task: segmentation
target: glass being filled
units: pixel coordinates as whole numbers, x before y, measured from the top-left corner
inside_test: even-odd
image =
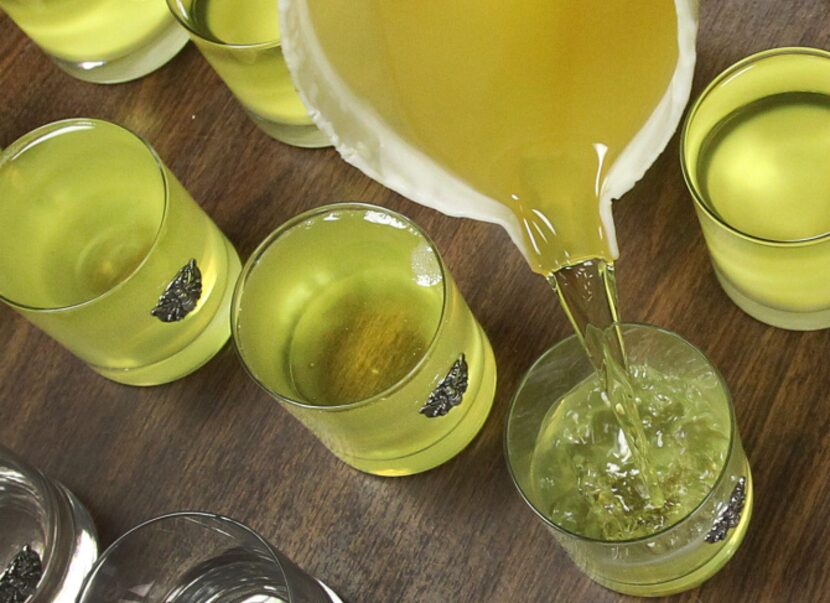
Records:
[[[646,325],[619,325],[626,342],[631,401],[638,410],[650,462],[660,498],[647,489],[640,464],[632,453],[628,438],[609,405],[604,388],[576,335],[548,350],[529,371],[514,397],[508,415],[505,442],[508,466],[521,495],[548,526],[576,563],[592,578],[612,590],[639,596],[663,596],[693,588],[716,573],[738,549],[749,525],[753,498],[752,476],[737,430],[729,392],[720,375],[701,352],[673,333]]]

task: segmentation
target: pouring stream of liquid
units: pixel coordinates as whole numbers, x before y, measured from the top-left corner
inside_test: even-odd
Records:
[[[619,324],[618,296],[613,265],[601,260],[591,260],[557,270],[548,277],[549,282],[556,292],[563,308],[586,352],[600,380],[605,401],[614,414],[620,426],[625,442],[642,479],[643,494],[653,507],[660,507],[665,503],[659,481],[652,465],[649,445],[628,376],[624,342]]]

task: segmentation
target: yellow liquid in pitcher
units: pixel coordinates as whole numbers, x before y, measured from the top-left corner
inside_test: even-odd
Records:
[[[482,194],[509,207],[521,223],[533,270],[547,276],[556,269],[592,258],[615,259],[598,207],[608,168],[646,122],[667,90],[678,60],[677,21],[673,0],[638,0],[629,2],[529,0],[506,2],[499,0],[307,0],[319,41],[332,65],[358,96],[364,98],[390,125],[447,170],[469,183]]]

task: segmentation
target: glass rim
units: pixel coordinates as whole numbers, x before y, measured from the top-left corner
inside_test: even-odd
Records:
[[[404,215],[396,211],[369,203],[357,202],[335,202],[316,207],[294,216],[276,228],[259,244],[244,265],[234,288],[230,310],[231,334],[236,352],[245,370],[260,388],[279,401],[298,408],[324,412],[336,412],[362,407],[391,396],[409,382],[424,366],[437,345],[447,321],[450,288],[448,283],[449,273],[435,243],[421,227]],[[276,391],[263,382],[254,372],[246,360],[238,333],[240,311],[245,285],[262,257],[280,238],[306,221],[332,211],[346,211],[357,212],[378,211],[404,222],[425,242],[433,252],[441,272],[442,302],[436,325],[428,345],[418,360],[409,371],[387,388],[369,397],[345,404],[331,405],[319,405],[300,401]]]
[[[274,546],[256,531],[242,522],[220,514],[202,511],[178,511],[160,515],[141,522],[128,530],[113,541],[99,556],[92,567],[84,578],[77,599],[77,603],[83,602],[99,572],[109,560],[114,551],[130,537],[146,528],[162,522],[180,518],[207,519],[227,524],[240,529],[248,535],[252,536],[262,545],[270,557],[279,569],[289,593],[289,603],[291,598],[291,589],[282,563],[280,559],[280,554]]]
[[[122,288],[141,271],[157,248],[169,216],[170,194],[170,183],[164,163],[150,143],[143,137],[125,126],[103,119],[81,117],[62,119],[42,125],[23,135],[0,152],[0,171],[10,162],[23,153],[33,144],[46,139],[51,134],[60,129],[68,126],[89,124],[95,127],[115,128],[134,138],[148,151],[158,170],[161,180],[163,197],[161,214],[153,240],[139,264],[113,286],[95,296],[73,304],[53,307],[45,307],[17,302],[0,292],[0,300],[6,303],[13,308],[27,312],[49,314],[71,311],[94,304]]]
[[[263,50],[273,48],[279,48],[282,44],[282,40],[281,36],[271,40],[249,43],[237,43],[227,42],[221,39],[208,37],[202,32],[195,28],[188,19],[184,16],[187,12],[181,4],[181,0],[167,0],[168,7],[178,23],[189,33],[196,37],[200,42],[204,42],[219,48],[232,49],[238,49]]]
[[[513,467],[508,442],[514,407],[521,391],[523,390],[530,376],[538,366],[548,355],[576,337],[576,333],[558,342],[542,354],[531,366],[523,376],[508,406],[503,439],[504,453],[509,474],[515,488],[529,508],[550,528],[560,533],[583,542],[587,542],[610,546],[629,545],[643,543],[682,526],[710,502],[718,488],[728,476],[727,468],[732,460],[736,441],[738,437],[737,420],[731,393],[722,374],[701,349],[673,331],[645,323],[624,323],[618,323],[622,328],[631,327],[644,329],[668,335],[686,345],[702,356],[715,374],[724,393],[729,411],[730,428],[727,452],[719,472],[709,491],[694,508],[673,524],[645,536],[620,540],[607,540],[586,536],[561,527],[541,512],[531,500],[520,485]]]
[[[830,231],[801,239],[782,240],[759,237],[743,231],[730,224],[715,212],[705,200],[699,189],[692,181],[691,171],[687,157],[688,139],[691,127],[700,108],[708,101],[709,97],[727,81],[739,76],[749,67],[759,62],[784,56],[808,56],[824,59],[830,59],[830,52],[817,48],[797,46],[788,46],[764,50],[748,56],[727,67],[712,80],[694,102],[685,119],[681,130],[680,141],[680,161],[683,178],[696,206],[718,225],[734,235],[751,242],[771,247],[795,248],[814,245],[830,240]]]

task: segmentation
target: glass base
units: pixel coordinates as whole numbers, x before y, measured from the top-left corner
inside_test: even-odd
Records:
[[[292,146],[304,148],[321,148],[333,146],[326,136],[315,125],[290,125],[276,122],[262,117],[246,109],[247,113],[260,129],[273,138],[278,141]]]
[[[783,329],[797,331],[809,331],[823,329],[830,327],[830,309],[811,312],[790,312],[766,306],[750,298],[730,283],[719,271],[715,270],[717,278],[725,292],[738,307],[753,318],[768,325]]]
[[[140,78],[154,71],[169,62],[185,46],[189,39],[187,34],[172,18],[168,27],[142,47],[124,57],[108,61],[95,61],[73,62],[52,57],[54,62],[65,72],[82,81],[99,84],[114,84],[126,82]]]
[[[721,544],[717,545],[704,544],[703,546],[719,547],[710,559],[700,567],[681,577],[666,582],[651,584],[631,584],[612,581],[605,581],[601,577],[591,576],[593,580],[602,586],[616,592],[627,595],[642,597],[663,597],[673,595],[693,589],[699,586],[719,572],[733,556],[740,546],[744,538],[751,520],[754,496],[753,480],[748,464],[746,470],[747,481],[746,498],[740,522],[730,533],[729,537]]]
[[[478,330],[481,337],[483,362],[480,371],[483,376],[476,391],[472,389],[473,383],[464,396],[465,402],[453,412],[457,412],[467,404],[467,413],[454,429],[426,448],[407,456],[394,459],[376,460],[338,455],[341,460],[360,471],[386,477],[402,477],[427,471],[447,462],[456,456],[469,445],[484,425],[490,413],[494,400],[497,380],[495,358],[491,346],[483,330],[479,325]]]
[[[222,299],[214,316],[210,322],[194,341],[186,348],[170,357],[158,362],[138,368],[121,369],[93,366],[91,368],[106,378],[123,384],[135,386],[152,386],[171,382],[193,373],[213,358],[224,346],[230,337],[230,322],[229,315],[231,299],[238,275],[241,270],[241,265],[237,252],[226,238],[227,268],[225,288],[222,294]]]

